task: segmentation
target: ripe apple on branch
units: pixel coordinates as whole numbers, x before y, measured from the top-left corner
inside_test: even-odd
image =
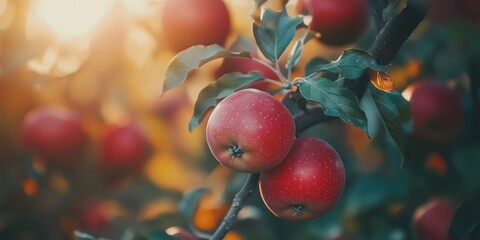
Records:
[[[352,124],[369,134],[367,116],[358,102],[368,87],[379,112],[386,124],[386,128],[399,148],[403,145],[403,130],[400,123],[409,117],[408,104],[399,93],[377,88],[371,84],[367,72],[388,72],[387,64],[404,41],[423,18],[423,12],[416,12],[414,5],[405,14],[414,16],[405,30],[396,35],[403,40],[394,39],[386,32],[378,37],[371,54],[359,49],[348,49],[335,61],[318,65],[311,75],[291,79],[291,74],[299,60],[304,46],[311,39],[308,29],[321,32],[324,42],[334,45],[342,45],[356,41],[367,26],[367,6],[365,1],[353,1],[359,6],[350,8],[352,14],[338,15],[340,17],[356,16],[346,20],[337,20],[341,23],[334,28],[344,32],[346,36],[341,38],[337,31],[332,33],[315,25],[323,10],[315,10],[315,6],[328,6],[325,1],[307,1],[304,5],[310,8],[313,19],[309,26],[305,25],[302,16],[289,17],[285,9],[279,12],[265,9],[260,17],[254,14],[253,33],[257,45],[265,59],[261,59],[247,51],[232,51],[219,45],[193,46],[178,53],[172,60],[167,70],[163,92],[184,84],[188,73],[217,58],[242,58],[262,65],[277,74],[284,97],[279,101],[258,90],[249,89],[250,85],[264,80],[263,71],[239,72],[226,73],[200,91],[189,126],[191,131],[213,110],[207,121],[207,142],[213,154],[219,162],[235,170],[251,173],[244,186],[238,193],[230,210],[211,239],[221,239],[234,225],[236,216],[245,201],[259,183],[263,201],[275,215],[288,220],[303,220],[322,216],[334,208],[343,192],[345,181],[345,172],[342,161],[335,150],[323,140],[311,137],[295,138],[295,128],[303,130],[308,126],[335,118],[339,118],[348,124]],[[299,99],[320,107],[309,110],[302,108],[294,123],[292,113],[283,106],[282,101],[298,101]],[[290,44],[293,44],[285,66],[280,66],[279,59]],[[257,14],[265,1],[258,1],[253,12]],[[321,75],[326,72],[334,75],[337,79],[327,79]],[[294,37],[299,29],[307,30],[298,37]],[[387,48],[394,49],[389,54],[381,53]],[[395,28],[397,23],[392,19],[391,26],[385,28]],[[332,1],[332,5],[342,2]],[[386,100],[392,105],[384,105]],[[306,184],[297,191],[297,187]]]

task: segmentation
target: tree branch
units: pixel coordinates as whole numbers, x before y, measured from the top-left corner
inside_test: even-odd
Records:
[[[376,59],[378,64],[389,64],[403,44],[417,27],[419,23],[423,20],[426,14],[426,10],[424,7],[409,1],[407,7],[399,14],[388,21],[375,40],[370,50],[372,56]]]
[[[400,13],[396,16],[392,18],[386,23],[384,27],[377,36],[369,52],[378,63],[384,65],[389,64],[401,47],[418,25],[424,18],[426,14],[426,11],[424,7],[409,1],[407,7]],[[335,117],[325,115],[321,109],[309,111],[309,114],[302,113],[295,117],[295,121],[297,129],[305,130],[314,125],[323,122],[335,119]],[[370,81],[369,74],[365,72],[359,79],[345,81],[343,86],[349,89],[356,95],[358,99],[361,99]]]
[[[249,197],[253,195],[254,192],[258,185],[259,177],[259,173],[249,174],[247,179],[244,185],[235,196],[233,200],[232,204],[228,212],[223,220],[221,224],[217,229],[212,238],[212,240],[220,240],[224,238],[228,231],[234,228],[237,220],[237,216],[240,210],[242,209],[245,202]]]
[[[333,120],[337,117],[325,115],[324,112],[323,108],[318,107],[320,108],[309,109],[308,114],[304,112],[302,112],[294,116],[294,117],[297,133],[300,133],[304,131],[310,127],[320,122],[323,122]]]

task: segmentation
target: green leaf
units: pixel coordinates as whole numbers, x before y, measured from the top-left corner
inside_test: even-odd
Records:
[[[479,239],[474,236],[474,232],[478,232],[480,228],[480,195],[479,195],[467,200],[459,205],[453,217],[452,222],[449,229],[449,239]],[[470,236],[470,238],[462,238],[467,236]]]
[[[303,19],[301,17],[291,18],[288,16],[286,11],[284,8],[281,12],[277,12],[267,9],[266,8],[260,23],[253,23],[253,31],[255,40],[259,48],[266,58],[275,63],[285,50],[295,36],[296,28],[303,23]]]
[[[368,134],[368,127],[366,113],[360,108],[358,100],[352,92],[346,88],[339,87],[329,80],[324,78],[314,79],[316,80],[305,79],[299,82],[299,88],[302,95],[308,100],[316,102],[322,105],[324,109],[324,114],[338,117],[347,123],[350,123],[360,128]]]
[[[162,95],[167,91],[180,85],[187,79],[188,73],[200,67],[204,64],[208,62],[218,58],[229,57],[245,57],[249,58],[251,57],[249,52],[233,52],[226,49],[218,45],[214,44],[214,45],[205,46],[199,45],[191,47],[177,54],[172,60],[167,68],[165,80],[163,86],[163,90]]]
[[[317,67],[320,65],[331,63],[329,61],[323,58],[319,57],[315,57],[306,64],[305,69],[305,76],[308,76],[313,74],[317,72]]]
[[[407,5],[408,0],[389,0],[389,2],[388,6],[384,9],[382,13],[382,17],[384,21],[388,21],[391,18],[399,14]]]
[[[210,84],[208,86],[201,90],[195,104],[194,108],[194,112],[189,123],[189,131],[191,131],[198,126],[205,116],[209,109],[216,105],[217,101],[231,94],[236,91],[245,87],[257,81],[265,79],[264,77],[260,72],[254,71],[247,74],[244,74],[237,72],[228,73],[219,78],[217,81]]]
[[[387,66],[377,64],[376,60],[370,55],[366,52],[361,50],[355,49],[348,49],[343,52],[339,59],[330,63],[317,66],[317,72],[326,71],[334,73],[339,73],[344,77],[348,79],[355,79],[361,76],[366,69],[370,69],[382,72],[387,72],[388,68]]]
[[[287,61],[286,68],[290,71],[296,66],[301,56],[305,42],[312,38],[315,34],[312,32],[307,32],[304,36],[297,40],[294,45],[288,57]]]
[[[408,101],[404,99],[400,93],[396,91],[390,92],[385,92],[378,89],[370,83],[369,88],[372,97],[388,132],[400,150],[403,151],[405,144],[405,134],[403,128],[403,123],[410,119],[411,114],[410,110],[410,106]]]
[[[210,192],[207,188],[197,188],[185,194],[185,195],[179,204],[178,209],[179,207],[179,212],[187,219],[193,219],[195,213],[197,209],[202,196]]]

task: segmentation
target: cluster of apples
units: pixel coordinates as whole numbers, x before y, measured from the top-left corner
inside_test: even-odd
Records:
[[[164,3],[162,10],[161,26],[166,44],[172,51],[179,52],[195,45],[206,45],[215,44],[224,45],[232,29],[231,25],[232,21],[228,8],[223,0],[169,0]],[[308,25],[310,30],[320,33],[319,41],[330,46],[342,46],[354,43],[361,38],[366,31],[369,25],[369,13],[368,2],[365,0],[297,0],[295,7],[298,13],[311,16],[311,20]]]
[[[21,132],[21,142],[23,146],[34,152],[43,159],[45,163],[51,167],[58,168],[70,168],[76,166],[84,158],[89,140],[89,134],[84,126],[82,116],[76,111],[66,107],[55,105],[46,105],[33,109],[27,113],[24,119]],[[151,145],[145,135],[136,124],[131,121],[127,121],[121,124],[109,124],[104,130],[99,143],[98,156],[98,161],[99,169],[102,175],[108,182],[118,180],[131,173],[139,171],[148,158],[151,150]]]
[[[311,137],[295,137],[295,124],[291,114],[284,104],[267,93],[257,89],[248,88],[236,92],[223,99],[214,109],[207,123],[206,132],[207,143],[212,153],[221,164],[236,170],[243,172],[260,174],[259,187],[262,199],[270,211],[279,218],[290,220],[303,220],[319,217],[327,213],[335,206],[343,193],[345,182],[345,170],[341,159],[335,149],[322,139]]]

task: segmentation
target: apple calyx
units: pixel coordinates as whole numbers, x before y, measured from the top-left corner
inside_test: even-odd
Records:
[[[303,205],[298,204],[294,204],[290,206],[292,207],[294,211],[293,216],[296,216],[300,214],[303,210],[305,206]]]
[[[239,144],[235,144],[231,145],[228,149],[230,155],[232,159],[239,158],[243,155],[244,151],[237,145]]]

